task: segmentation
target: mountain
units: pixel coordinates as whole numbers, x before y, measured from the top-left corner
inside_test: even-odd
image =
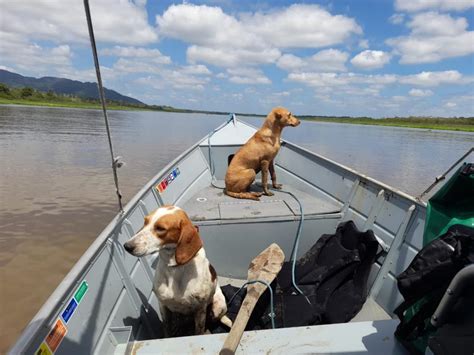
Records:
[[[82,82],[63,78],[53,77],[48,77],[36,78],[23,76],[6,70],[0,69],[0,82],[12,87],[30,87],[40,91],[46,92],[50,90],[58,94],[64,94],[76,96],[83,98],[99,99],[97,85],[98,84],[90,82]],[[116,91],[105,88],[104,89],[106,99],[126,103],[144,105],[141,101],[121,94]]]

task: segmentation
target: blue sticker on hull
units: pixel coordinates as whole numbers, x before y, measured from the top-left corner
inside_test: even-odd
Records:
[[[66,308],[61,315],[65,323],[67,323],[73,314],[78,305],[75,299],[73,297],[70,302]]]

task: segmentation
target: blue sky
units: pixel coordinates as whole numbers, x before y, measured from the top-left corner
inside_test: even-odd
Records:
[[[131,0],[90,0],[104,82],[106,86],[150,104],[169,105],[177,107],[234,112],[265,113],[275,106],[285,106],[297,114],[367,116],[378,117],[415,115],[420,116],[474,116],[474,0],[334,0],[290,2],[286,1],[241,1],[221,0],[188,2]],[[84,81],[95,81],[82,1],[70,0],[0,0],[0,67],[30,76],[59,76]]]

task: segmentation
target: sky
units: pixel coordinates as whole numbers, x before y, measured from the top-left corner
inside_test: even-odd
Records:
[[[90,0],[91,9],[103,79],[105,86],[149,104],[166,105],[183,108],[265,114],[276,106],[285,106],[295,114],[380,117],[401,116],[474,116],[474,0],[380,0],[262,1],[201,0],[186,2],[139,0]],[[0,68],[35,77],[55,76],[84,81],[96,81],[82,0],[0,0]]]

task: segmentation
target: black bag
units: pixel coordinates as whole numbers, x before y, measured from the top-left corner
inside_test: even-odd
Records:
[[[281,320],[281,326],[288,327],[295,326],[338,323],[348,322],[360,311],[367,297],[367,280],[379,246],[372,231],[360,232],[352,220],[339,224],[334,235],[324,235],[314,244],[312,248],[297,261],[295,271],[297,285],[303,291],[304,296],[299,294],[291,284],[291,263],[285,263],[277,278],[276,294],[280,304]],[[307,296],[311,304],[306,301]]]
[[[379,246],[372,231],[360,232],[351,220],[340,224],[337,228],[336,233],[331,235],[322,235],[309,251],[298,260],[295,267],[296,283],[303,292],[304,296],[299,294],[292,285],[291,278],[291,263],[286,261],[272,286],[275,297],[275,322],[277,327],[288,327],[346,322],[353,318],[361,309],[367,297],[367,280]],[[246,330],[252,330],[270,328],[270,293],[266,291],[257,304],[247,326]],[[242,295],[237,296],[229,307],[228,316],[234,320],[246,291],[241,291]],[[229,285],[222,288],[227,300],[239,289]],[[306,296],[312,304],[307,303]]]
[[[461,225],[452,225],[445,234],[426,245],[415,257],[406,270],[397,277],[398,289],[405,300],[393,311],[401,319],[395,334],[398,340],[412,353],[424,353],[429,339],[437,330],[431,325],[430,320],[449,284],[458,271],[467,265],[474,262],[474,229]]]

